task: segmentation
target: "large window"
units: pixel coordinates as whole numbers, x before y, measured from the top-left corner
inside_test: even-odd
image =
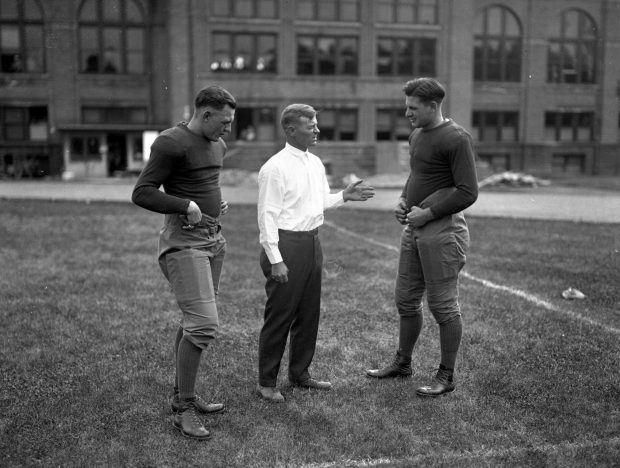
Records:
[[[547,72],[547,81],[555,83],[592,83],[596,82],[597,34],[597,29],[592,19],[585,13],[578,10],[569,10],[562,13],[559,23],[551,25],[552,29],[549,41]]]
[[[437,24],[438,10],[438,0],[376,0],[377,21],[387,23],[412,24]]]
[[[297,0],[296,11],[296,15],[298,19],[307,20],[330,21],[355,22],[359,21],[360,4],[360,0]]]
[[[594,140],[594,112],[545,112],[545,137],[547,141],[580,142],[585,142]]]
[[[377,75],[418,75],[431,76],[435,75],[436,49],[436,40],[419,38],[418,39],[398,38],[379,38],[377,44]]]
[[[233,138],[237,140],[248,141],[274,141],[276,138],[276,107],[263,107],[249,108],[237,107],[233,124],[232,133]]]
[[[0,107],[0,140],[13,141],[46,141],[48,138],[48,116],[47,107],[43,106],[21,107],[15,107],[7,106],[5,107]]]
[[[0,52],[1,58],[0,69],[1,73],[16,73],[41,72],[45,71],[44,56],[44,32],[42,11],[38,0],[1,0],[0,5]]]
[[[84,106],[82,109],[82,122],[91,124],[122,123],[134,124],[145,123],[147,122],[147,109],[143,107],[108,107]]]
[[[472,121],[472,136],[474,140],[485,142],[513,142],[518,140],[518,112],[510,111],[474,111]]]
[[[522,36],[521,26],[517,18],[508,8],[501,6],[489,6],[477,15],[474,30],[474,81],[491,81],[518,82],[521,78],[521,58]]]
[[[351,109],[333,109],[319,108],[317,116],[318,125],[320,132],[319,139],[329,141],[352,141],[357,139],[358,124],[357,119],[357,110]]]
[[[210,67],[213,72],[262,73],[275,73],[277,69],[276,34],[256,34],[215,32],[212,36],[212,59]]]
[[[405,112],[404,108],[392,109],[381,109],[377,110],[376,119],[376,140],[380,141],[391,140],[399,140],[404,141],[408,140],[412,130],[409,120],[405,116]]]
[[[212,15],[219,17],[252,18],[274,19],[278,17],[279,4],[279,0],[210,0],[212,7]]]
[[[135,0],[86,0],[82,3],[79,13],[79,31],[80,69],[81,73],[140,74],[145,72],[146,29],[144,20],[145,15],[140,6]]]
[[[358,71],[358,38],[350,37],[306,36],[299,36],[297,40],[297,73],[301,75],[357,75]]]

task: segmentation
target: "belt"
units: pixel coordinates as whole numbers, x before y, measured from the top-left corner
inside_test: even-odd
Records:
[[[320,229],[316,228],[315,229],[307,231],[296,231],[292,230],[278,229],[279,233],[289,235],[299,235],[314,236],[318,235],[319,230]]]

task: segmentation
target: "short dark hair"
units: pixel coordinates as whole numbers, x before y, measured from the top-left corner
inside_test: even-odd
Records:
[[[433,78],[424,77],[421,77],[408,81],[403,88],[404,93],[408,96],[414,96],[419,98],[422,102],[427,103],[433,101],[439,104],[443,101],[446,93],[443,85]]]
[[[211,107],[218,110],[222,109],[228,104],[234,110],[236,107],[236,101],[232,94],[222,87],[221,86],[213,85],[201,89],[196,96],[194,103],[196,109],[207,107]]]
[[[312,106],[305,104],[291,104],[284,109],[281,115],[280,121],[281,125],[284,130],[290,125],[297,122],[301,117],[305,117],[309,119],[313,119],[316,116],[317,112]]]

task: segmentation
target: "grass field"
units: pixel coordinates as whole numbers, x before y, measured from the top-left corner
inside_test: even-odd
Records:
[[[228,404],[227,412],[204,419],[215,437],[204,443],[183,438],[172,426],[167,400],[173,382],[172,344],[179,312],[155,261],[160,216],[127,204],[3,201],[0,213],[0,319],[2,388],[1,441],[2,466],[317,466],[617,466],[620,455],[620,320],[619,289],[620,242],[616,225],[493,219],[468,219],[473,242],[466,273],[513,289],[500,290],[465,277],[460,284],[465,333],[457,369],[457,391],[432,401],[416,398],[414,388],[428,381],[439,361],[438,332],[431,315],[426,313],[424,330],[414,353],[414,374],[411,379],[385,382],[366,379],[363,370],[387,362],[395,351],[397,319],[392,297],[400,227],[388,213],[345,209],[328,213],[327,221],[378,242],[373,244],[326,226],[321,231],[326,264],[321,325],[312,374],[335,383],[333,392],[320,393],[283,387],[287,403],[273,406],[252,394],[257,376],[257,342],[264,299],[263,281],[258,266],[258,239],[254,207],[234,206],[224,220],[229,247],[220,293],[221,336],[203,361],[198,386],[204,396]],[[571,285],[589,296],[583,301],[564,301],[559,293]],[[515,289],[531,294],[533,299],[512,294]],[[536,297],[555,307],[537,306]]]

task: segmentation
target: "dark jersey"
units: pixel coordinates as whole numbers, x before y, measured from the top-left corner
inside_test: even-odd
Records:
[[[195,202],[204,214],[214,217],[219,217],[221,205],[221,192],[219,184],[219,177],[227,144],[220,138],[218,141],[211,141],[190,131],[183,122],[162,132],[153,143],[149,160],[139,177],[132,194],[132,201],[143,208],[163,214],[186,214],[190,200]],[[163,185],[164,192],[158,190]]]
[[[478,187],[473,146],[470,135],[461,127],[450,120],[432,129],[415,129],[409,138],[410,166],[411,171],[401,196],[406,199],[407,207],[417,206],[428,196],[440,189],[450,187],[457,188],[454,192],[433,206],[431,210],[435,217],[441,217],[460,212],[474,203],[478,195]]]

